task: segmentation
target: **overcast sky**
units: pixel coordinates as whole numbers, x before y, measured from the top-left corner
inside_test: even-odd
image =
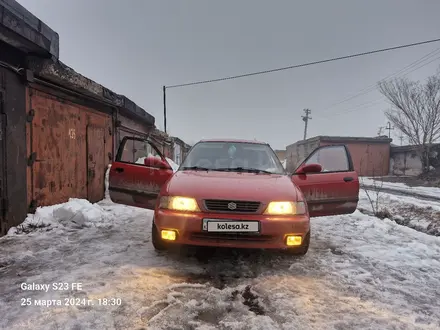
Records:
[[[163,129],[163,108],[162,85],[171,85],[281,67],[440,37],[440,0],[332,0],[311,1],[277,0],[224,0],[220,1],[196,0],[126,0],[18,0],[21,4],[60,34],[60,59],[80,73],[129,98],[155,116],[158,128]],[[312,110],[308,137],[319,135],[376,136],[380,126],[386,126],[386,121],[383,112],[388,106],[376,88],[367,89],[383,78],[396,73],[440,47],[440,43],[297,69],[203,85],[171,89],[167,90],[168,131],[191,144],[203,138],[232,137],[267,141],[275,148],[280,149],[303,138],[304,123],[301,118],[304,107]],[[418,64],[398,73],[420,81],[435,72],[440,62],[440,49]],[[345,102],[339,102],[361,92],[362,94]]]

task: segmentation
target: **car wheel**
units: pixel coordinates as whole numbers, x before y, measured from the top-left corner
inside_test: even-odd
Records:
[[[168,247],[166,242],[165,242],[160,238],[158,230],[153,219],[152,228],[152,243],[155,250],[162,251],[167,249]]]
[[[307,254],[309,248],[310,242],[310,230],[306,235],[303,244],[299,247],[297,247],[288,249],[288,253],[292,255],[303,256]]]

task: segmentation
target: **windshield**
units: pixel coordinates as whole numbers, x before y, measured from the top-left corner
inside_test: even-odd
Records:
[[[275,174],[284,174],[285,172],[278,158],[269,145],[263,144],[238,142],[199,142],[192,148],[179,169],[184,170],[192,169],[197,170],[231,171],[242,172],[249,172]]]

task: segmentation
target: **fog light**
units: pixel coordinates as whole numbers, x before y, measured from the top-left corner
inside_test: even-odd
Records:
[[[289,246],[300,246],[302,243],[302,237],[300,236],[296,236],[288,235],[286,239],[286,245]]]
[[[176,240],[176,231],[172,230],[161,230],[161,238],[164,240],[168,240],[172,241]]]

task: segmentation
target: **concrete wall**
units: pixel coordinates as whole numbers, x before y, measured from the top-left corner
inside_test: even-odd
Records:
[[[417,148],[414,146],[400,146],[391,148],[390,169],[390,175],[397,175],[416,176],[422,173],[423,167],[420,157],[417,152]],[[436,144],[431,148],[430,159],[430,165],[437,169],[440,165],[440,145]]]
[[[286,158],[286,150],[275,150],[275,152],[280,161],[283,162]]]
[[[43,56],[49,57],[53,56],[59,58],[59,35],[44,23],[28,11],[15,0],[0,0],[0,40],[12,45],[17,48],[25,52],[29,52]]]
[[[319,146],[319,139],[310,141],[306,140],[307,141],[300,141],[286,147],[286,170],[291,173],[295,171],[295,170],[306,157],[315,149]]]

